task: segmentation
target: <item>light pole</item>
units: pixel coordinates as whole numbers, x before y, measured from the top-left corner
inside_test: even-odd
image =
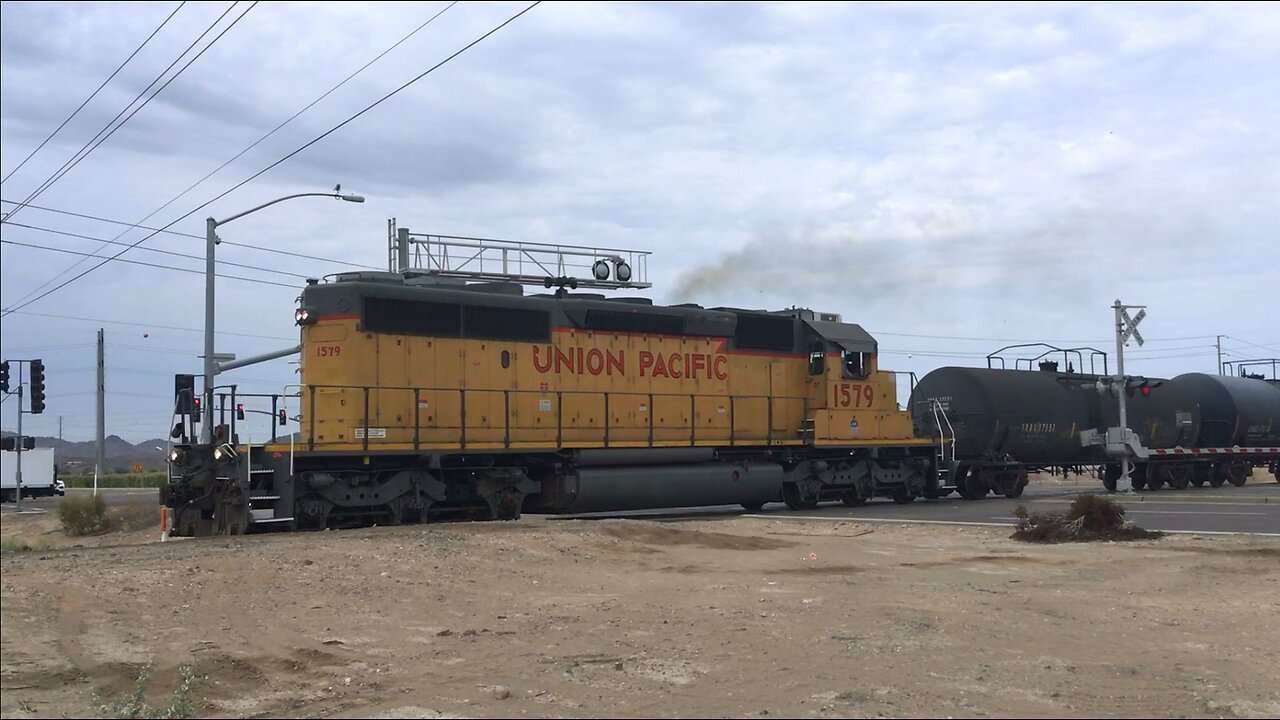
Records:
[[[333,192],[314,192],[294,194],[278,198],[221,220],[209,217],[206,222],[206,263],[205,314],[203,368],[204,372],[204,405],[205,421],[202,428],[202,443],[207,444],[212,443],[213,413],[213,390],[216,376],[219,370],[214,353],[215,311],[215,249],[220,240],[215,232],[217,227],[283,201],[303,197],[331,197],[345,201],[361,203],[366,199],[362,196],[353,194],[340,194],[336,188]]]

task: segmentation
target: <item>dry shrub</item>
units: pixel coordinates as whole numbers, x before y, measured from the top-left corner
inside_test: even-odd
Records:
[[[1122,505],[1108,498],[1089,494],[1075,496],[1067,513],[1030,513],[1022,506],[1016,507],[1015,514],[1019,520],[1012,538],[1029,542],[1046,543],[1152,539],[1162,537],[1165,533],[1142,529],[1124,520],[1125,509]]]
[[[111,524],[107,514],[107,506],[101,496],[87,496],[85,497],[66,497],[58,505],[58,513],[65,535],[72,536],[94,535],[108,532]]]
[[[158,504],[143,502],[133,502],[120,506],[108,507],[101,496],[66,497],[58,504],[58,512],[65,534],[69,536],[99,535],[112,531],[136,531],[159,526]]]

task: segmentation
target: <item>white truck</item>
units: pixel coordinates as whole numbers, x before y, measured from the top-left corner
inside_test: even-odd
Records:
[[[54,452],[53,448],[38,448],[22,451],[22,497],[33,497],[65,494],[64,484],[57,476]],[[17,481],[17,451],[0,451],[0,501],[12,502],[16,499]]]

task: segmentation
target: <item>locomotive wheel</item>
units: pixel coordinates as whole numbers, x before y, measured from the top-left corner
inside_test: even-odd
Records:
[[[741,505],[746,511],[751,512],[757,512],[761,511],[765,503],[761,502],[754,502],[752,503],[742,503]]]
[[[784,483],[783,490],[783,499],[788,508],[795,511],[804,510],[812,510],[816,508],[818,504],[817,499],[809,500],[804,498],[801,490],[798,484],[794,483]]]
[[[1132,485],[1134,490],[1142,490],[1146,488],[1147,484],[1146,479],[1135,474],[1132,474],[1131,479]]]
[[[1193,473],[1191,477],[1189,482],[1193,485],[1197,487],[1202,487],[1206,483],[1205,478],[1198,473]]]
[[[1103,480],[1104,488],[1109,492],[1113,492],[1113,493],[1117,491],[1117,478],[1105,477],[1104,475]]]
[[[894,491],[892,498],[894,503],[904,505],[909,504],[915,501],[916,496],[909,491],[906,487],[901,487]]]
[[[1146,483],[1146,489],[1150,491],[1159,491],[1165,484],[1165,480],[1157,475],[1147,476]]]
[[[859,496],[855,491],[847,491],[841,494],[841,501],[845,507],[856,507],[865,506],[867,499]]]

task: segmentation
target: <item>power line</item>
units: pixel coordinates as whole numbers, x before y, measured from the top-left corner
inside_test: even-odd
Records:
[[[83,239],[100,241],[105,244],[116,245],[128,245],[128,243],[105,239],[92,236],[30,225],[15,223],[8,223],[14,226],[54,234]],[[305,279],[312,277],[307,275],[272,269],[251,265],[221,260],[215,260],[216,264],[231,266]],[[144,251],[202,261],[206,258],[190,254],[153,248],[142,248]],[[53,251],[57,248],[45,248]]]
[[[186,4],[186,0],[182,1],[165,19],[124,61],[109,77],[105,80],[47,137],[14,168],[0,180],[0,184],[7,181],[50,141],[135,57]]]
[[[140,223],[152,217],[183,197],[217,173],[271,136],[305,112],[320,102],[420,31],[445,12],[457,4],[455,0],[388,48],[297,112],[184,190],[154,210],[137,223],[118,223],[130,227],[143,227]],[[85,260],[81,259],[22,297],[17,302],[24,300],[73,270]],[[311,259],[308,256],[282,251],[275,252]],[[128,230],[117,235],[113,240],[119,240]],[[253,247],[236,243],[226,243],[230,245]],[[360,266],[379,270],[373,266]],[[93,255],[101,251],[101,246]],[[199,236],[189,235],[201,239]]]
[[[69,320],[97,324],[130,326],[148,329],[159,329],[199,333],[203,334],[203,329],[147,323],[124,321],[36,312],[15,310],[10,312],[20,315],[53,319]],[[299,337],[285,337],[226,331],[218,330],[216,335],[262,339],[279,340],[289,342],[296,342]]]
[[[337,125],[246,179],[166,225],[161,229],[166,229],[231,193],[286,161],[353,121],[449,62],[506,26],[540,4],[541,0],[536,1],[446,58]],[[88,269],[31,299],[26,300],[16,307],[5,310],[0,316],[19,310],[68,285],[109,262],[118,258],[154,235],[153,233],[140,239],[128,247]]]
[[[107,128],[126,111],[180,60],[238,4],[240,0],[236,0],[159,76],[105,127],[57,171],[26,198],[8,217],[22,210],[24,205],[44,192],[63,177],[114,134],[147,105],[215,44],[246,15],[256,6],[257,0],[225,28],[160,87],[107,132]]]
[[[112,224],[126,226],[130,229],[135,228],[205,241],[206,236],[143,225],[139,223],[133,223],[32,204],[28,204],[27,207],[39,210]],[[225,240],[221,240],[220,244],[304,259],[375,270],[382,270],[379,266],[367,265],[318,256],[298,253]],[[13,201],[0,199],[0,203],[17,204]],[[116,241],[127,232],[112,238]],[[110,241],[101,240],[105,243]]]
[[[0,239],[0,243],[86,257],[95,257],[89,253],[60,248],[56,248],[4,239]],[[183,268],[141,261],[125,259],[120,259],[119,262],[148,267],[203,275],[206,271],[194,269]],[[268,280],[221,274],[216,274],[216,277],[244,281],[289,288],[296,288],[297,286]]]

